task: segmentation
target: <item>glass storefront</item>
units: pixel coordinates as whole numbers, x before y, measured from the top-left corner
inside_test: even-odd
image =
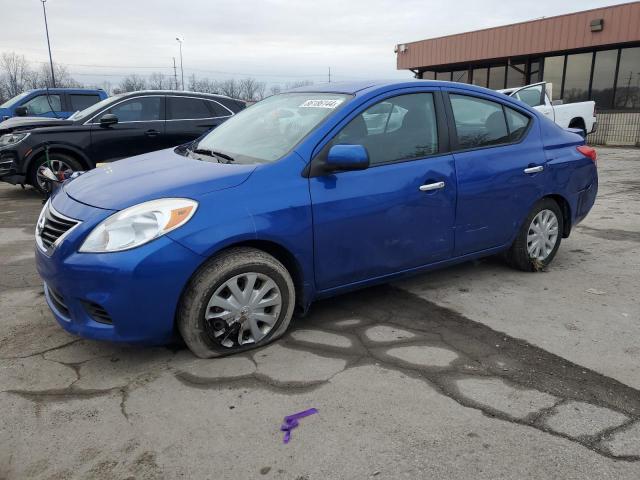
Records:
[[[544,57],[519,58],[515,61],[491,66],[479,64],[471,64],[468,69],[457,69],[453,71],[439,72],[428,71],[422,72],[422,78],[462,82],[495,89],[512,88],[542,81],[552,84],[552,100],[562,99],[566,103],[594,100],[600,110],[640,110],[640,46],[617,49],[610,49]]]

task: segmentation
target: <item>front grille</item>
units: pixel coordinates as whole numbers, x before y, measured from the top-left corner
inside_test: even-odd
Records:
[[[82,303],[84,307],[90,317],[97,322],[107,324],[113,324],[112,319],[104,308],[98,304],[91,302],[86,301]]]
[[[80,223],[79,221],[66,217],[55,211],[49,202],[45,207],[43,214],[37,226],[37,234],[43,246],[46,250],[50,249],[54,243],[71,229]]]
[[[58,311],[68,317],[69,317],[69,311],[67,307],[61,294],[60,294],[51,287],[47,287],[50,299],[53,304]]]

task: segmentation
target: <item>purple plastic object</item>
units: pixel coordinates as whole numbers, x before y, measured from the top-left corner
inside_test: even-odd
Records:
[[[284,421],[281,427],[281,431],[285,432],[283,439],[283,443],[287,444],[290,440],[291,436],[291,431],[299,425],[298,419],[299,420],[310,415],[318,413],[318,409],[312,408],[307,410],[299,412],[289,416],[284,417]]]

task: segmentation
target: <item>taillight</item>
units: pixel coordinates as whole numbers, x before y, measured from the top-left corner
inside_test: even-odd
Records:
[[[578,146],[577,149],[581,154],[589,158],[595,163],[597,163],[597,154],[596,150],[592,147],[585,145],[581,145],[583,146]]]

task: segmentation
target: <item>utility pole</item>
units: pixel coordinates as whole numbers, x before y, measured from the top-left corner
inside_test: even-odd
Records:
[[[182,89],[184,92],[184,75],[183,66],[182,47],[183,39],[180,37],[176,37],[176,41],[178,41],[180,49],[180,56],[181,76]]]
[[[45,4],[47,0],[41,0],[43,7],[44,19],[45,23],[46,35],[47,40],[50,63],[51,72],[52,86],[54,89],[56,86],[55,81],[54,68],[52,60],[52,57],[49,36],[48,27]]]
[[[173,67],[174,71],[175,87],[176,90],[179,90],[178,80],[177,75],[177,69],[176,64],[175,57],[173,57]]]
[[[329,65],[328,70],[328,83],[331,83],[331,69]]]

